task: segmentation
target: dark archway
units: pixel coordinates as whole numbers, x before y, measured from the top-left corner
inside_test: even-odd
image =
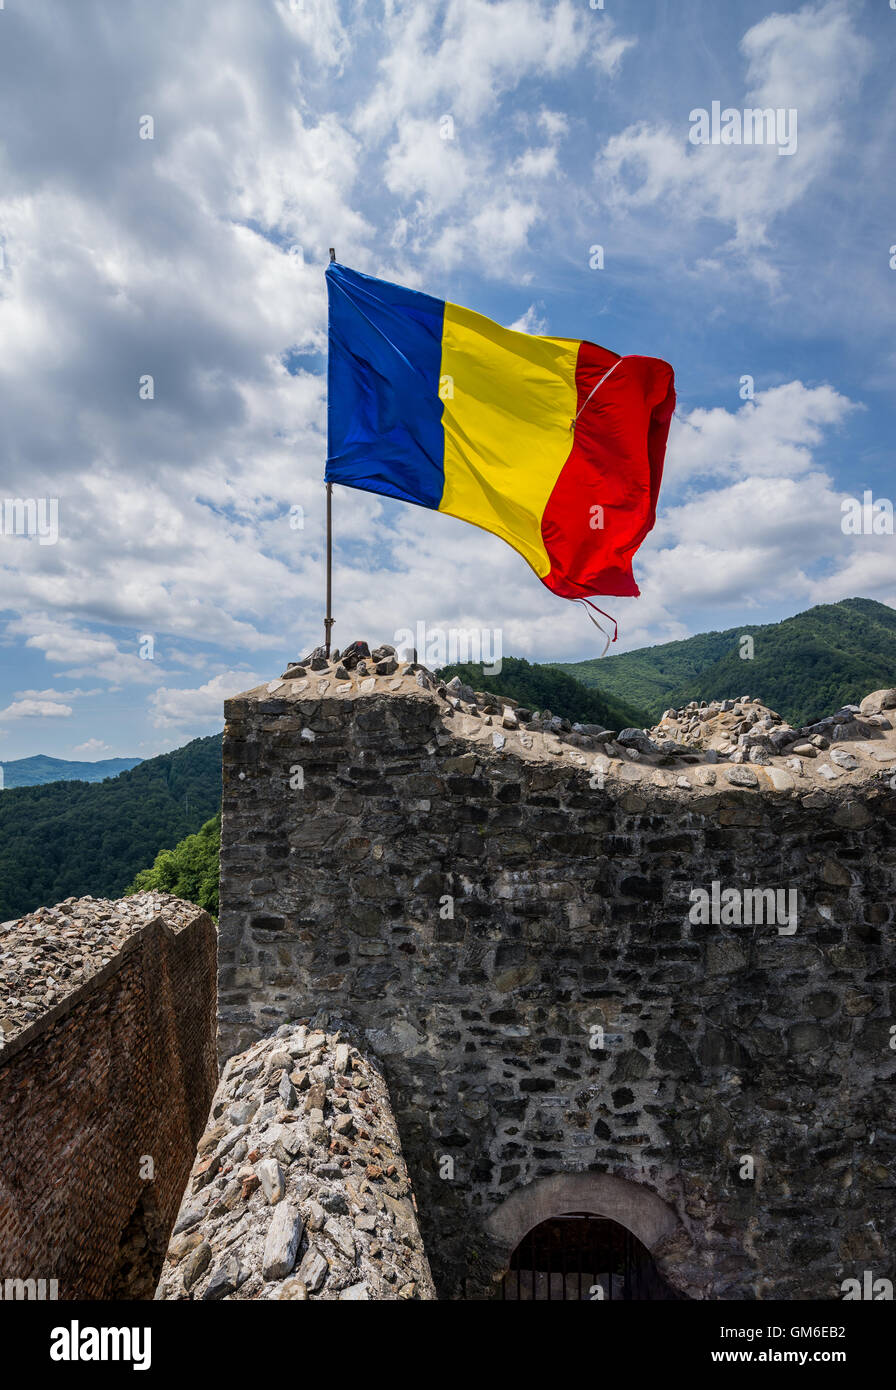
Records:
[[[651,1262],[652,1270],[643,1269],[643,1280],[654,1291],[649,1297],[689,1299],[707,1297],[706,1280],[695,1277],[699,1262],[690,1234],[675,1211],[650,1187],[609,1174],[581,1171],[550,1174],[516,1190],[490,1213],[484,1224],[490,1243],[488,1258],[496,1296],[502,1297],[501,1285],[517,1259],[525,1259],[524,1242],[537,1228],[574,1217],[607,1223],[593,1230],[604,1239],[602,1268],[592,1271],[603,1290],[603,1298],[616,1298],[619,1285],[613,1279],[601,1285],[600,1275],[625,1275],[625,1240],[630,1239],[628,1261],[642,1262],[641,1248]],[[562,1226],[550,1239],[566,1241]],[[569,1239],[584,1239],[584,1232]]]
[[[513,1251],[507,1271],[500,1282],[500,1297],[506,1301],[677,1301],[686,1297],[672,1289],[662,1277],[648,1248],[626,1227],[616,1221],[587,1212],[571,1212],[548,1218],[531,1229]]]

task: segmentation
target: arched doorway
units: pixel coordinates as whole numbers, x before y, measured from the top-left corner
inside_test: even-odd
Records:
[[[580,1263],[583,1298],[606,1301],[635,1299],[676,1300],[702,1295],[692,1284],[694,1250],[689,1236],[674,1210],[650,1187],[607,1174],[579,1172],[553,1174],[519,1189],[492,1211],[486,1221],[496,1296],[506,1299],[578,1299]],[[689,1277],[683,1278],[683,1264],[691,1267]]]
[[[570,1212],[544,1220],[527,1232],[511,1255],[509,1266],[500,1283],[500,1297],[506,1301],[673,1301],[683,1298],[664,1281],[647,1247],[626,1227],[613,1220],[586,1212]]]

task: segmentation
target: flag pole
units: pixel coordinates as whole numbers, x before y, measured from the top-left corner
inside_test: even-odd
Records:
[[[331,638],[331,631],[334,621],[331,610],[332,604],[332,484],[327,481],[326,488],[326,615],[324,620],[325,632],[325,653],[328,660],[330,656]]]
[[[331,631],[334,621],[332,614],[332,483],[327,480],[326,487],[326,615],[324,620],[325,632],[325,653],[328,660],[330,656],[331,644]],[[332,264],[336,260],[335,249],[331,247],[329,251],[329,259]]]

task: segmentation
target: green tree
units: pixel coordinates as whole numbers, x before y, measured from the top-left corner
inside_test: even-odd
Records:
[[[125,890],[126,895],[149,890],[164,891],[194,903],[216,916],[218,912],[220,840],[221,836],[221,817],[217,815],[203,825],[198,832],[185,838],[173,849],[159,852],[152,867],[139,871],[132,884]]]

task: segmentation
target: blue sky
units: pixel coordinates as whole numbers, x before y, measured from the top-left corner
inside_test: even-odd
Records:
[[[894,187],[896,13],[882,0],[787,4],[587,0],[457,0],[444,4],[336,4],[324,0],[32,1],[0,10],[0,397],[4,422],[0,498],[58,499],[59,535],[55,545],[0,529],[0,761],[44,751],[62,757],[148,756],[220,727],[223,698],[271,676],[320,638],[322,620],[325,298],[323,273],[330,244],[344,263],[473,307],[506,324],[668,359],[676,370],[678,397],[656,527],[634,561],[642,598],[604,602],[621,626],[616,652],[717,627],[774,620],[816,604],[862,594],[896,606],[893,535],[843,535],[840,503],[849,496],[893,497]],[[500,629],[504,653],[564,661],[599,654],[601,643],[579,607],[553,597],[508,546],[460,522],[367,495],[336,490],[335,642],[391,640],[402,627]],[[690,113],[713,105],[797,111],[797,147],[691,143]],[[140,400],[139,380],[152,375],[153,399]],[[741,399],[742,377],[753,377],[753,399]]]

